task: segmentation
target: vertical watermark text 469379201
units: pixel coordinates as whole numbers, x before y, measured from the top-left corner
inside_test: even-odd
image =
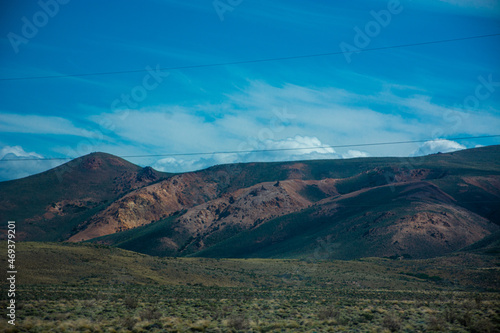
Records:
[[[16,255],[15,238],[16,230],[15,221],[8,221],[8,229],[7,252],[8,261],[7,274],[7,279],[9,288],[7,294],[9,301],[8,300],[7,311],[8,323],[15,326],[16,312],[16,293],[16,276],[17,272],[16,267]]]

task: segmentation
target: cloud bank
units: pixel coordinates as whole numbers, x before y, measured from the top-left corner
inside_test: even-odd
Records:
[[[46,170],[61,164],[63,162],[51,160],[52,161],[42,160],[43,156],[35,152],[27,152],[20,146],[4,146],[0,151],[0,181],[22,178],[45,171]],[[30,159],[28,160],[22,160],[24,159]]]
[[[158,170],[169,172],[177,172],[198,170],[219,164],[255,162],[294,161],[301,160],[324,159],[333,159],[344,158],[344,156],[338,153],[332,148],[326,147],[317,137],[298,136],[294,137],[280,140],[262,140],[254,150],[241,150],[237,153],[221,154],[214,154],[209,157],[198,157],[194,156],[190,158],[182,157],[183,158],[170,157],[159,160],[152,167]],[[345,157],[354,157],[366,155],[364,152],[358,152],[350,151],[355,156],[346,155]],[[247,143],[240,146],[245,147]]]
[[[439,153],[446,153],[466,149],[467,147],[454,141],[447,140],[443,139],[435,139],[437,140],[428,141],[421,145],[417,151],[413,152],[412,156],[420,156]]]

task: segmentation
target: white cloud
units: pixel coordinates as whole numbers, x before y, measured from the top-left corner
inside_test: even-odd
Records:
[[[447,140],[441,139],[435,139],[437,140],[428,141],[422,144],[411,156],[420,156],[439,153],[446,153],[464,149],[467,147],[454,141]]]
[[[308,137],[296,136],[293,138],[288,138],[284,140],[266,140],[265,143],[266,149],[280,149],[285,150],[289,149],[295,152],[301,150],[307,153],[331,154],[335,154],[335,150],[333,148],[325,147],[318,138],[314,137]],[[285,154],[288,154],[287,151],[281,151]]]
[[[343,154],[342,153],[342,157],[347,159],[348,158],[355,158],[368,157],[370,156],[368,153],[356,150],[348,150],[348,152]]]
[[[69,120],[61,117],[32,115],[24,115],[4,113],[0,113],[0,132],[9,133],[19,133],[42,134],[69,135],[87,137],[91,137],[94,133],[83,129],[78,128]]]
[[[4,146],[0,151],[0,181],[3,181],[21,178],[41,172],[54,167],[64,162],[55,160],[42,160],[43,156],[35,152],[27,152],[20,146]]]
[[[116,113],[106,113],[90,118],[97,123],[104,122],[108,124],[114,133],[121,138],[139,145],[145,145],[153,148],[156,153],[176,153],[207,152],[234,145],[228,135],[229,128],[222,127],[218,121],[212,122],[207,122],[204,115],[196,110],[174,106],[158,106],[158,107],[136,110],[126,110]]]
[[[209,157],[170,157],[162,159],[153,164],[153,168],[161,171],[172,172],[179,172],[199,170],[218,164],[226,164],[238,162],[253,162],[257,161],[262,162],[287,161],[342,158],[342,156],[336,153],[334,149],[326,147],[317,137],[310,137],[294,136],[296,137],[279,140],[264,140],[250,152],[249,149],[240,149],[241,153],[221,154],[214,154]],[[244,145],[240,146],[249,148],[249,146]]]
[[[245,161],[261,161],[265,162],[270,161],[286,161],[305,160],[318,159],[341,158],[341,156],[332,148],[324,147],[328,145],[322,143],[317,137],[300,136],[296,136],[280,140],[271,140],[271,139],[262,141],[261,148],[257,148],[257,150],[267,150],[262,152],[254,152],[245,154],[242,156]]]
[[[382,85],[382,90],[371,95],[363,95],[332,87],[305,87],[289,84],[273,86],[261,81],[248,81],[248,85],[231,94],[226,94],[226,99],[215,105],[210,103],[189,106],[162,105],[134,110],[125,110],[115,113],[106,112],[90,119],[97,123],[104,121],[110,124],[117,142],[122,142],[121,146],[134,145],[158,154],[266,149],[294,144],[298,147],[301,142],[296,138],[314,138],[326,145],[336,145],[398,141],[409,141],[424,137],[449,136],[461,134],[480,135],[496,133],[500,120],[490,112],[483,111],[472,114],[434,103],[432,99],[411,87]],[[409,156],[416,147],[407,145],[371,146],[363,152],[343,151],[336,158],[345,158],[369,156]],[[183,157],[181,161],[163,161],[162,166],[167,165],[177,170],[182,164],[190,170],[198,169],[212,163],[220,163],[219,158],[205,157],[204,159]],[[274,153],[265,155],[237,155],[234,160],[226,158],[224,163],[249,161],[252,157],[270,161],[297,158],[292,154]],[[319,158],[326,156],[325,152],[310,151],[303,153],[317,154]],[[306,142],[314,147],[313,141]]]
[[[207,168],[214,165],[223,164],[229,164],[239,162],[234,154],[228,155],[217,155],[212,156],[208,158],[202,157],[168,157],[157,161],[151,166],[155,169],[160,171],[176,173],[185,172],[195,171]]]
[[[199,170],[204,168],[208,166],[200,162],[200,160],[192,159],[186,160],[186,159],[171,157],[167,157],[169,158],[164,158],[159,160],[151,166],[159,171],[175,173],[182,172],[187,172]]]
[[[4,146],[0,151],[0,160],[6,159],[21,158],[27,158],[25,157],[34,158],[42,158],[44,157],[34,152],[29,153],[25,151],[24,150],[21,146]]]
[[[288,83],[278,87],[260,81],[248,81],[248,86],[230,94],[218,104],[209,103],[183,106],[165,105],[113,112],[105,111],[88,119],[108,136],[80,145],[93,151],[100,150],[119,155],[166,154],[180,154],[204,152],[281,149],[277,151],[193,156],[177,156],[155,161],[151,159],[132,161],[140,164],[149,163],[160,170],[175,172],[198,170],[216,164],[258,161],[285,161],[330,158],[351,158],[371,156],[405,156],[447,151],[466,148],[461,145],[443,140],[430,141],[421,147],[406,145],[376,146],[364,147],[363,151],[347,150],[337,152],[330,148],[320,148],[326,145],[341,145],[414,140],[418,138],[459,135],[477,135],[494,134],[500,126],[500,121],[495,110],[479,110],[473,114],[433,103],[432,99],[411,87],[383,85],[382,90],[370,95],[363,95],[332,87],[302,87]],[[66,134],[77,132],[86,135],[68,120],[58,117],[25,116],[0,114],[0,129],[8,132]],[[65,150],[61,147],[52,148],[53,152],[59,151],[65,155],[76,156],[68,146]],[[296,148],[314,148],[300,150]]]

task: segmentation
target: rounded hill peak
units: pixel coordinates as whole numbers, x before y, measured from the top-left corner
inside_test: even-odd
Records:
[[[82,168],[88,170],[94,170],[98,169],[102,166],[103,162],[102,159],[97,156],[93,156],[91,155],[85,158],[84,158],[81,164]]]

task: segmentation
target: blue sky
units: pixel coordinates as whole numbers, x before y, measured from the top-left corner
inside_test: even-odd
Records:
[[[131,162],[165,171],[190,171],[222,163],[372,156],[410,156],[500,143],[500,138],[452,141],[436,139],[500,134],[500,36],[418,46],[277,61],[160,71],[156,69],[339,52],[355,48],[359,50],[500,33],[500,3],[488,0],[396,1],[320,1],[182,0],[114,1],[43,0],[14,2],[0,5],[0,78],[11,78],[144,70],[133,73],[23,80],[0,80],[0,176],[0,180],[14,179],[46,170],[63,162],[43,159],[53,157],[77,157],[97,150],[121,156],[159,154],[317,147],[309,150],[290,150],[274,152],[128,158]],[[427,143],[345,148],[320,148],[324,146],[429,139]],[[28,157],[35,161],[4,161]]]

